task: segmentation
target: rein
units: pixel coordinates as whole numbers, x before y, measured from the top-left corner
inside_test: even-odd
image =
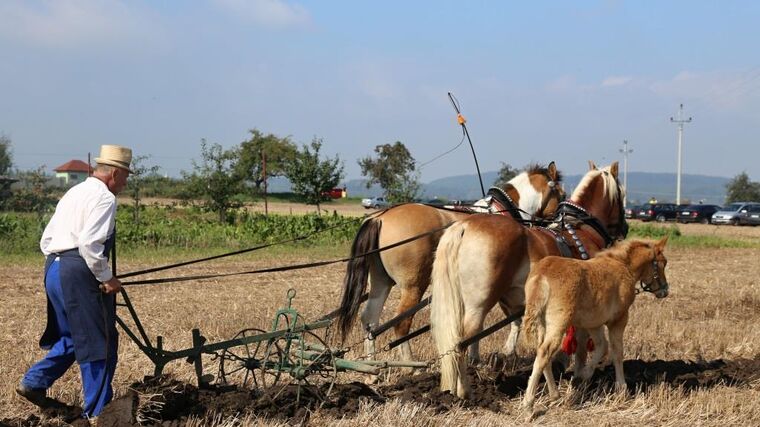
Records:
[[[122,282],[122,286],[126,286],[167,283],[223,277],[252,274],[288,271],[322,266],[350,261],[397,247],[444,230],[451,226],[455,222],[452,222],[445,225],[394,243],[386,246],[365,252],[365,253],[346,258],[324,261],[302,264],[251,270],[240,272],[216,274],[185,276],[171,278],[153,279],[149,279],[127,282]]]

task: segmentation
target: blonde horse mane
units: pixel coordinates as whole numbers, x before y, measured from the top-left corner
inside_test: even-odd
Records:
[[[616,202],[619,198],[621,199],[625,196],[625,191],[623,187],[618,185],[614,177],[611,172],[611,166],[607,166],[601,169],[595,169],[588,172],[582,179],[574,191],[571,197],[572,200],[580,200],[587,190],[595,178],[601,176],[603,181],[605,197],[611,203]]]

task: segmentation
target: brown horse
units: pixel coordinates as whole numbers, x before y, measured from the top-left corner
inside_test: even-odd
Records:
[[[559,349],[565,332],[569,326],[585,329],[590,335],[596,345],[590,362],[583,368],[576,364],[576,375],[585,380],[591,377],[607,346],[603,326],[607,326],[609,334],[610,354],[615,370],[617,388],[626,389],[623,371],[623,335],[628,319],[628,312],[637,292],[636,285],[640,280],[643,290],[654,293],[658,299],[668,296],[668,285],[665,274],[667,260],[663,254],[664,247],[667,241],[667,236],[656,243],[634,240],[619,243],[588,261],[551,256],[543,259],[534,266],[525,286],[526,308],[524,319],[527,339],[536,344],[536,357],[522,404],[526,408],[532,408],[539,378],[542,372],[545,377],[550,399],[557,399],[559,395],[549,362]]]
[[[441,237],[432,271],[432,294],[431,321],[432,333],[441,357],[441,390],[455,391],[459,397],[466,398],[469,393],[464,357],[458,346],[459,342],[474,335],[482,330],[485,317],[497,302],[507,314],[516,313],[524,308],[524,284],[533,265],[548,255],[563,255],[586,259],[608,246],[617,238],[624,238],[628,231],[623,209],[623,192],[617,180],[618,162],[600,170],[590,161],[590,169],[575,190],[570,200],[560,204],[552,229],[541,227],[525,227],[508,217],[492,215],[471,216],[450,226]],[[516,343],[519,330],[519,320],[514,324],[507,342]],[[470,360],[477,363],[479,356],[478,343],[470,345]]]
[[[419,303],[429,285],[434,253],[444,227],[452,222],[472,216],[471,213],[438,208],[420,204],[403,204],[389,209],[363,223],[353,243],[350,255],[354,256],[435,230],[442,230],[391,249],[356,259],[348,263],[338,321],[344,339],[354,321],[369,279],[371,284],[368,301],[361,316],[362,324],[365,330],[378,325],[382,310],[392,286],[397,284],[401,289],[401,299],[396,313],[400,313]],[[564,200],[564,192],[561,187],[561,175],[552,161],[547,167],[532,166],[509,181],[503,189],[495,188],[488,192],[501,200],[502,207],[496,209],[527,221],[537,217],[543,218],[553,215],[560,201]],[[408,333],[412,323],[412,316],[395,325],[395,335],[400,338]],[[412,360],[413,356],[408,341],[400,347],[402,360]],[[368,338],[365,342],[365,351],[370,357],[375,353],[374,340]]]

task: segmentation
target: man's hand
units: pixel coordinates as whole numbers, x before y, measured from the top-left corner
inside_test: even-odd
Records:
[[[120,292],[122,289],[122,285],[119,279],[113,277],[107,281],[102,283],[100,287],[101,291],[107,294],[112,294]]]

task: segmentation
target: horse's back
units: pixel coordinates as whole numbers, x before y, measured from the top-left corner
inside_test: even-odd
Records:
[[[378,218],[382,223],[379,239],[379,246],[383,247],[430,232],[432,233],[391,249],[386,250],[380,253],[380,258],[385,269],[396,283],[403,283],[410,280],[427,280],[432,263],[432,259],[440,237],[444,231],[443,227],[450,223],[469,216],[467,213],[444,210],[421,204],[403,204],[390,209]]]

